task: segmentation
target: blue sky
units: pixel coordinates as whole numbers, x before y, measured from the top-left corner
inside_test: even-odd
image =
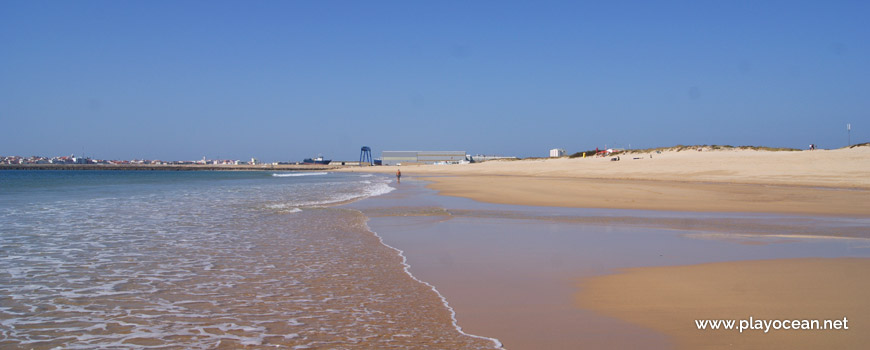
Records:
[[[846,123],[852,123],[852,142],[870,142],[870,2],[814,1],[619,1],[561,2],[463,1],[1,1],[0,10],[0,155],[63,155],[73,153],[111,159],[142,158],[172,160],[208,158],[297,160],[321,153],[329,159],[357,160],[360,146],[372,146],[377,158],[382,150],[464,150],[472,153],[546,157],[548,148],[563,148],[571,152],[607,146],[640,148],[688,144],[758,145],[803,148],[812,142],[826,149],[847,144]]]

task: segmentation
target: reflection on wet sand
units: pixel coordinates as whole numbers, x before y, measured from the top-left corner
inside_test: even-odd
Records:
[[[516,219],[576,224],[609,226],[614,225],[662,229],[690,231],[690,236],[712,238],[731,239],[736,237],[749,238],[761,236],[811,238],[851,238],[866,239],[870,238],[870,223],[860,219],[825,219],[805,217],[718,218],[660,217],[598,216],[544,215],[514,210],[454,209],[435,207],[413,207],[397,206],[389,207],[366,208],[362,211],[369,217],[386,217],[439,216],[447,219],[456,217],[473,218]],[[856,221],[851,224],[843,224],[847,222]]]

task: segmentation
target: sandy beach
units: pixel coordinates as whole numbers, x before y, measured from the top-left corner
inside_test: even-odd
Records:
[[[849,149],[801,151],[711,150],[691,150],[622,154],[619,161],[610,161],[611,157],[568,158],[486,162],[478,164],[454,165],[414,165],[395,167],[367,167],[340,171],[353,171],[392,173],[401,170],[404,176],[424,177],[433,182],[430,186],[445,195],[464,197],[486,202],[524,205],[681,211],[747,212],[858,216],[870,216],[870,152],[870,147],[856,147]]]

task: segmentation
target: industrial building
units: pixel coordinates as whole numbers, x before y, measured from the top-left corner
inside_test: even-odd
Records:
[[[518,160],[518,158],[514,156],[505,156],[485,155],[476,155],[468,157],[470,158],[469,160],[473,163],[479,163],[487,161],[498,160]]]
[[[457,164],[467,162],[466,151],[382,151],[382,164],[386,166],[397,165],[426,164]]]

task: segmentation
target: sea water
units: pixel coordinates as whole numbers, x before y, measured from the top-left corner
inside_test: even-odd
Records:
[[[320,172],[80,171],[0,171],[0,348],[52,349],[133,348],[178,349],[247,348],[341,348],[490,348],[500,346],[496,340],[465,335],[457,328],[451,311],[433,288],[409,275],[400,252],[383,244],[379,237],[368,229],[366,217],[359,211],[334,205],[391,192],[390,177]]]

